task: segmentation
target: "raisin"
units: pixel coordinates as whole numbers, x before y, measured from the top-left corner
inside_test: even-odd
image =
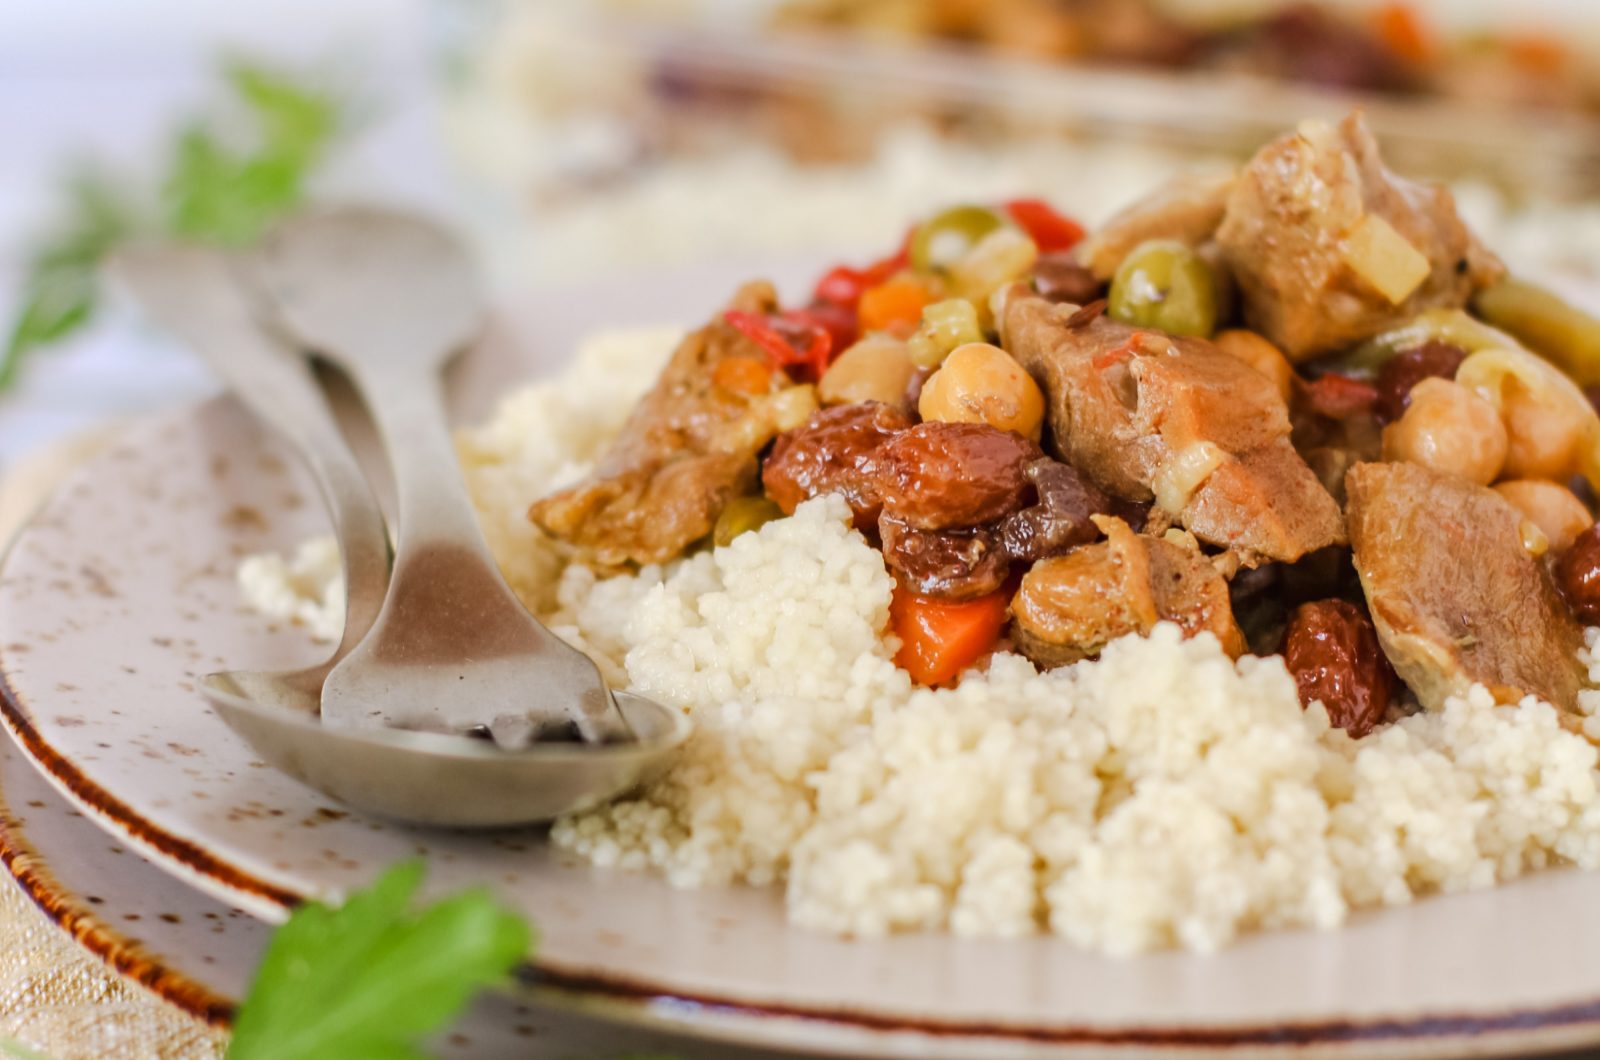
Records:
[[[815,414],[804,426],[779,436],[762,470],[762,482],[768,496],[790,515],[801,502],[824,493],[839,493],[851,505],[857,527],[865,531],[875,526],[882,506],[877,487],[876,466],[881,451],[889,440],[912,425],[907,415],[890,406],[873,401],[825,409]]]
[[[1106,286],[1095,278],[1091,270],[1075,262],[1070,251],[1041,255],[1035,266],[1033,277],[1034,290],[1048,301],[1059,303],[1069,303],[1082,306],[1101,298]]]
[[[937,530],[918,529],[886,513],[880,520],[879,528],[885,562],[902,586],[921,595],[954,600],[966,600],[989,594],[1002,587],[1009,572],[1009,561],[1004,551],[996,545],[994,530],[984,527]]]
[[[1555,563],[1554,571],[1556,583],[1575,617],[1587,625],[1600,624],[1600,522],[1581,533]]]
[[[1110,502],[1104,493],[1083,478],[1072,466],[1046,458],[1029,463],[1024,475],[1034,487],[1038,499],[1034,504],[1007,517],[999,526],[999,543],[1011,559],[1026,562],[1033,562],[1097,539],[1101,534],[1089,516],[1110,512]]]
[[[928,421],[894,435],[882,448],[876,460],[876,484],[885,512],[920,530],[978,526],[996,521],[1021,508],[1031,487],[1025,473],[1028,464],[1044,455],[1036,444],[1016,434],[977,423]]]
[[[1453,380],[1467,353],[1462,348],[1441,341],[1433,340],[1396,354],[1382,367],[1376,380],[1379,396],[1374,408],[1380,423],[1389,423],[1399,419],[1409,405],[1411,389],[1425,378],[1436,377]]]
[[[1383,719],[1398,681],[1381,648],[1374,625],[1363,608],[1346,600],[1330,599],[1302,604],[1290,617],[1284,645],[1284,660],[1296,683],[1303,706],[1321,700],[1333,725],[1356,737],[1365,736]]]

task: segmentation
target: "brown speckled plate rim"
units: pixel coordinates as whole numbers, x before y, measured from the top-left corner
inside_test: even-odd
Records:
[[[236,1004],[197,979],[168,966],[160,956],[147,951],[144,946],[119,932],[55,877],[45,858],[38,852],[0,783],[0,862],[27,898],[52,922],[84,950],[122,977],[132,980],[174,1007],[216,1028],[229,1028]]]
[[[699,1025],[691,1014],[741,1021],[792,1020],[840,1030],[1079,1047],[1214,1051],[1223,1049],[1290,1050],[1305,1056],[1308,1049],[1387,1043],[1425,1049],[1437,1045],[1441,1056],[1460,1055],[1445,1048],[1470,1037],[1475,1055],[1523,1053],[1530,1048],[1567,1048],[1600,1043],[1600,998],[1487,1014],[1437,1013],[1363,1021],[1341,1020],[1250,1025],[1097,1028],[1083,1025],[1029,1025],[947,1020],[695,993],[661,983],[571,969],[534,959],[519,973],[520,982],[552,1000],[601,1010],[614,1016],[693,1034]],[[285,916],[306,897],[254,876],[185,839],[161,829],[93,781],[45,740],[33,723],[25,700],[13,686],[4,648],[0,646],[0,719],[17,745],[55,788],[108,831],[144,851],[149,859],[184,879],[194,877],[253,911],[269,910]],[[0,819],[0,861],[46,915],[117,971],[131,976],[168,1001],[215,1025],[227,1026],[233,1006],[190,978],[159,965],[52,885],[48,874],[12,846],[13,834]],[[47,500],[13,538],[0,558],[0,578],[17,552],[15,546],[51,506]],[[57,489],[93,471],[105,457],[88,460]],[[195,409],[189,407],[160,420],[189,418]]]

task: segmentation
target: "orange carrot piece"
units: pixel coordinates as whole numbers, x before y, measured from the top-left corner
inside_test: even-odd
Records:
[[[915,327],[919,322],[923,308],[928,304],[929,294],[922,284],[912,279],[900,277],[867,289],[862,293],[858,306],[858,318],[861,331],[893,330],[897,327]]]
[[[891,600],[890,629],[902,642],[894,661],[920,685],[935,686],[946,684],[993,649],[1005,623],[1011,592],[1005,589],[968,601],[947,601],[923,596],[897,588]]]
[[[712,379],[717,386],[734,393],[756,396],[768,393],[775,371],[766,363],[753,357],[729,357],[718,362],[712,369]]]
[[[1390,2],[1376,9],[1373,16],[1378,34],[1390,51],[1406,62],[1419,66],[1427,62],[1431,56],[1433,49],[1430,33],[1421,16],[1408,2]]]

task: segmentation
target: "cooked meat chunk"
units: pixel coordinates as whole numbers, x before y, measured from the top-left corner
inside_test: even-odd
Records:
[[[790,515],[802,501],[827,493],[841,494],[851,506],[858,529],[868,530],[876,524],[882,507],[876,468],[884,445],[912,423],[901,410],[876,401],[827,408],[813,415],[806,424],[779,437],[762,470],[762,481],[768,496]]]
[[[1264,558],[1292,561],[1307,552],[1345,540],[1339,508],[1289,442],[1291,427],[1286,406],[1271,380],[1205,341],[1137,330],[1102,316],[1075,320],[1072,309],[1013,288],[1004,307],[1004,334],[1007,348],[1046,390],[1054,445],[1059,456],[1092,477],[1101,489],[1130,500],[1152,499],[1202,540],[1232,549],[1250,564]]]
[[[1012,605],[1014,642],[1034,663],[1051,668],[1097,655],[1111,641],[1131,633],[1147,634],[1159,620],[1174,621],[1189,636],[1208,631],[1216,635],[1230,656],[1237,658],[1247,649],[1231,610],[1227,585],[1210,561],[1194,547],[1173,540],[1136,535],[1119,519],[1097,515],[1095,519],[1107,539],[1037,563],[1024,578]]]
[[[586,481],[532,504],[529,517],[548,533],[574,543],[587,561],[606,567],[661,562],[672,558],[709,533],[726,502],[749,491],[758,475],[757,454],[778,431],[769,400],[727,390],[715,383],[713,369],[724,360],[737,357],[766,359],[762,349],[718,316],[709,324],[683,339],[652,390],[639,402],[615,442]],[[776,308],[776,295],[768,283],[756,282],[739,289],[729,307],[762,314]]]
[[[1089,268],[1094,278],[1103,281],[1109,280],[1130,252],[1140,244],[1152,239],[1173,239],[1196,247],[1208,240],[1221,224],[1236,175],[1230,172],[1186,174],[1174,179],[1148,196],[1125,208],[1073,248],[1076,259]]]
[[[1335,127],[1313,122],[1261,149],[1232,188],[1216,238],[1241,292],[1246,321],[1296,362],[1355,344],[1431,306],[1463,306],[1474,291],[1500,278],[1504,269],[1464,226],[1448,189],[1406,182],[1384,168],[1375,141],[1357,112]]]
[[[1495,491],[1409,463],[1364,463],[1352,468],[1347,479],[1349,528],[1357,570],[1384,650],[1400,676],[1428,709],[1437,709],[1448,696],[1463,693],[1474,683],[1482,683],[1502,702],[1515,702],[1530,692],[1562,709],[1573,709],[1583,671],[1575,655],[1582,643],[1580,627],[1567,611],[1544,564],[1524,549],[1520,514]]]
[[[953,600],[971,599],[994,592],[1002,586],[1010,570],[1009,556],[997,545],[995,531],[989,527],[930,530],[917,528],[887,513],[880,518],[879,529],[885,563],[901,584],[919,594]]]
[[[1019,435],[979,423],[926,421],[898,434],[884,444],[875,462],[877,489],[885,512],[921,530],[976,526],[996,521],[1020,509],[1031,486],[1025,474],[1029,465],[1043,455],[1035,443]]]

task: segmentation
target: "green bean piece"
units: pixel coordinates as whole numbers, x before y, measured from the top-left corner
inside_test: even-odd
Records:
[[[1004,217],[990,208],[977,205],[959,205],[940,212],[921,224],[914,232],[909,249],[909,260],[913,270],[928,275],[946,269],[985,236],[1007,223]]]
[[[756,530],[767,523],[784,515],[779,505],[766,497],[756,496],[746,496],[733,499],[727,504],[718,518],[713,529],[713,542],[718,547],[726,546],[735,538],[748,531]]]
[[[1513,278],[1509,278],[1478,293],[1473,307],[1484,320],[1504,330],[1559,367],[1583,387],[1600,383],[1600,321],[1547,289]]]
[[[1210,269],[1193,248],[1175,240],[1151,240],[1137,246],[1119,266],[1110,286],[1108,312],[1112,317],[1137,326],[1150,327],[1175,335],[1209,337],[1214,331],[1217,319],[1217,285]]]

